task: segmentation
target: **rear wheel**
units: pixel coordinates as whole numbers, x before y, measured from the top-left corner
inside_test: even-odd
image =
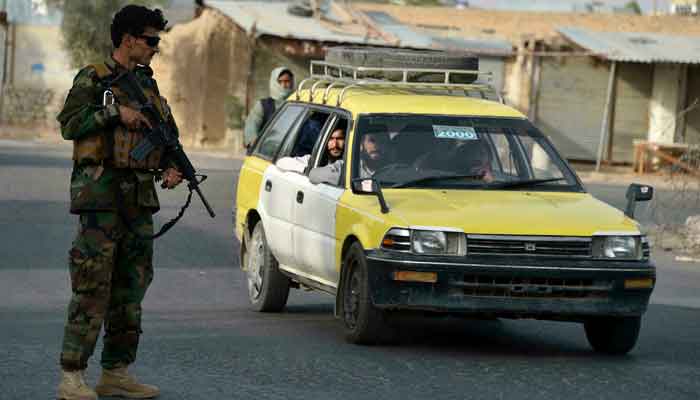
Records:
[[[385,312],[374,307],[370,298],[366,259],[363,250],[359,243],[355,243],[350,248],[344,259],[343,268],[347,274],[340,293],[343,305],[341,317],[344,323],[346,339],[349,343],[360,344],[371,344],[391,341],[395,335],[392,328],[387,324]]]
[[[585,333],[589,343],[596,351],[607,354],[616,355],[623,355],[629,352],[636,344],[640,330],[641,324],[641,317],[602,317],[588,320],[584,324]]]
[[[277,261],[268,248],[262,221],[258,221],[255,226],[251,235],[249,243],[246,243],[245,252],[243,259],[246,264],[248,293],[250,302],[255,310],[262,312],[280,312],[286,304],[290,287],[290,279],[279,271]]]

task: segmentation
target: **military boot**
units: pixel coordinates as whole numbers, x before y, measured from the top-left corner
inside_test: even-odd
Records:
[[[62,370],[62,377],[57,390],[57,399],[62,400],[97,400],[97,393],[87,385],[84,379],[84,370],[74,371],[68,371]]]
[[[158,388],[154,386],[140,383],[132,376],[127,373],[127,367],[112,369],[103,369],[100,379],[95,389],[100,396],[113,396],[137,399],[143,399],[152,398],[157,396],[161,393]]]

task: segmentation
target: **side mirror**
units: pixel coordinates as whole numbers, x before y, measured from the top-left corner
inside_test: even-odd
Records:
[[[636,202],[646,201],[650,201],[653,197],[653,187],[646,185],[635,184],[631,184],[626,192],[627,206],[624,214],[631,218],[635,218],[634,217]]]
[[[360,178],[352,180],[352,192],[355,194],[366,195],[370,195],[375,194],[380,191],[380,187],[378,183],[373,179]]]
[[[389,209],[384,198],[381,186],[375,179],[371,178],[356,178],[351,181],[351,186],[353,194],[366,195],[376,195],[380,204],[381,212],[385,214],[389,212]]]

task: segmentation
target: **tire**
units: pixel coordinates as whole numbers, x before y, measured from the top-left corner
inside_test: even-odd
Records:
[[[391,342],[394,338],[394,330],[387,324],[385,312],[374,307],[370,295],[366,260],[363,249],[359,243],[354,243],[350,248],[344,259],[343,267],[345,278],[339,294],[342,298],[341,317],[345,330],[345,335],[347,342],[355,344],[371,344]]]
[[[405,50],[374,48],[342,47],[332,47],[327,50],[325,61],[330,63],[360,67],[395,68],[421,68],[467,70],[474,71],[479,69],[479,61],[477,57],[463,53],[453,53],[441,51],[421,50]],[[437,74],[421,73],[414,76],[410,81],[440,83],[444,81],[444,74]],[[478,76],[474,74],[451,75],[451,83],[467,84],[474,82]],[[369,77],[389,79],[393,81],[393,76],[373,76]]]
[[[589,344],[597,351],[605,354],[614,355],[623,355],[628,353],[636,344],[639,334],[641,326],[641,317],[605,317],[592,319],[584,322],[584,328]]]
[[[245,252],[242,258],[246,264],[248,295],[253,309],[260,312],[279,312],[284,308],[287,302],[290,288],[290,279],[278,270],[278,263],[268,248],[262,221],[258,221],[254,227],[253,232],[250,236],[250,241],[241,247]]]

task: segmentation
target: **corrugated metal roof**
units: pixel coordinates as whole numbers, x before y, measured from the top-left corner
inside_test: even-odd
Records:
[[[512,45],[505,40],[489,39],[442,38],[414,31],[409,27],[403,24],[387,13],[382,11],[368,11],[364,13],[383,31],[390,34],[398,39],[401,47],[406,47],[418,49],[431,49],[463,51],[479,54],[499,56],[508,56],[512,54]]]
[[[266,35],[303,40],[307,40],[342,43],[388,46],[396,46],[396,43],[391,43],[380,37],[368,38],[363,35],[344,33],[341,29],[331,30],[315,19],[296,16],[287,12],[288,3],[284,2],[241,1],[207,1],[207,5],[217,9],[228,16],[238,25],[250,34],[254,25],[257,36]],[[399,40],[398,47],[420,49],[457,50],[487,55],[498,56],[508,56],[512,54],[512,45],[504,40],[485,40],[477,39],[473,40],[458,38],[440,38],[414,31],[408,26],[403,24],[390,15],[384,12],[366,12],[367,16],[384,32]]]
[[[268,35],[286,38],[342,43],[381,45],[388,45],[384,40],[376,38],[367,38],[361,35],[348,34],[326,28],[321,22],[313,18],[298,17],[287,12],[289,4],[284,2],[245,1],[239,2],[215,1],[207,1],[207,5],[217,9],[228,16],[238,25],[250,33],[254,25],[257,36]]]
[[[614,61],[644,63],[667,63],[700,64],[700,39],[696,36],[679,36],[650,33],[595,32],[579,28],[565,27],[557,30],[565,37],[580,46],[600,56]]]

